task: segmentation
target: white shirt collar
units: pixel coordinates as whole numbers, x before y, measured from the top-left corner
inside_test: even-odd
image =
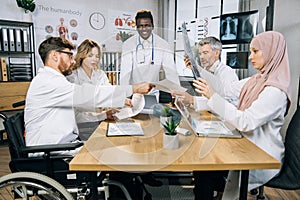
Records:
[[[216,69],[220,63],[220,60],[217,60],[210,68],[206,68],[206,70],[210,71],[208,72],[214,73]]]

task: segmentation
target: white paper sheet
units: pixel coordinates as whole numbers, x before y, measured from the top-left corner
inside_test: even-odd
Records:
[[[108,127],[107,136],[127,136],[125,135],[132,136],[143,136],[144,134],[144,133],[140,124],[141,123],[127,122],[121,122],[119,123],[109,123]]]
[[[166,92],[171,93],[175,91],[182,92],[184,92],[188,89],[183,87],[182,87],[179,85],[167,79],[165,79],[163,80],[152,84],[156,85],[155,86],[155,89]]]
[[[127,107],[123,108],[118,112],[115,114],[113,115],[116,117],[120,120],[128,118],[136,115],[140,113],[143,109],[145,105],[145,100],[143,95],[141,94],[133,94],[132,99],[132,101],[133,107]]]

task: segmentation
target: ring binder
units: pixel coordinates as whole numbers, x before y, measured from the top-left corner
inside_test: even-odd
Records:
[[[14,29],[10,28],[9,31],[9,51],[13,51],[11,52],[15,51],[15,42]]]

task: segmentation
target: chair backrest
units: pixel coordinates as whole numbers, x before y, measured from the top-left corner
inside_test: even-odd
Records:
[[[299,105],[298,107],[292,118],[290,122],[286,133],[285,142],[285,156],[282,168],[278,176],[275,177],[269,181],[266,185],[266,186],[284,189],[288,189],[292,190],[296,189],[300,189],[300,133],[300,112]]]
[[[12,116],[7,118],[4,123],[7,134],[8,139],[9,149],[11,157],[12,160],[16,158],[23,158],[27,157],[27,154],[22,153],[21,148],[26,146],[25,143],[24,133],[25,129],[24,122],[24,112],[22,111]]]

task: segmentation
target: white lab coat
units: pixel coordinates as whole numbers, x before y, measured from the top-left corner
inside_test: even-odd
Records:
[[[80,85],[87,83],[94,85],[111,85],[109,81],[105,72],[99,69],[93,70],[92,73],[91,78],[89,78],[82,67],[80,67],[72,71],[72,75],[67,76],[67,79],[72,83],[74,83]],[[107,112],[101,112],[101,109],[93,108],[91,110],[84,108],[75,108],[75,115],[76,121],[77,123],[92,122],[105,120],[107,118],[106,113]]]
[[[132,86],[94,86],[90,84],[77,85],[69,82],[62,74],[49,67],[40,68],[38,75],[32,80],[26,98],[25,115],[26,145],[30,146],[46,144],[53,144],[68,143],[76,141],[78,137],[78,130],[75,119],[74,111],[74,107],[119,107],[124,106],[126,97],[132,94]],[[75,154],[77,151],[68,153]]]
[[[213,111],[219,115],[226,121],[230,123],[238,129],[242,134],[245,137],[272,156],[282,162],[284,155],[284,146],[283,139],[280,133],[280,130],[284,122],[284,115],[286,111],[287,101],[287,97],[285,93],[276,87],[271,86],[267,86],[260,94],[257,100],[254,101],[251,106],[244,111],[240,111],[232,104],[231,104],[216,93],[210,98],[207,104]],[[249,177],[249,184],[248,189],[250,190],[264,184],[278,173],[279,169],[273,170],[250,170]],[[240,94],[241,89],[248,79],[239,81],[226,88],[228,94],[233,93]],[[231,195],[228,199],[235,199]],[[231,183],[235,183],[239,180],[229,182]],[[224,195],[226,198],[226,188]]]
[[[149,39],[148,45],[144,44],[144,49],[139,48],[138,51],[142,51],[145,56],[145,61],[142,65],[137,62],[137,56],[141,56],[141,52],[137,53],[137,46],[139,43],[139,35],[137,34],[124,42],[122,49],[122,53],[120,79],[120,84],[125,85],[134,84],[142,82],[159,82],[159,73],[161,68],[164,70],[166,79],[167,79],[179,85],[180,83],[178,75],[174,61],[174,52],[170,50],[170,48],[167,42],[155,34],[152,35]],[[154,37],[153,40],[153,64],[151,64],[152,56],[152,37]],[[140,38],[142,44],[143,38]]]
[[[208,76],[212,77],[208,80],[215,79],[213,82],[215,83],[219,82],[221,88],[226,87],[234,82],[238,81],[239,80],[235,70],[230,67],[219,61],[216,61],[212,67],[210,68],[209,72],[206,70],[201,70],[200,74],[204,79],[209,77]],[[228,101],[236,106],[237,107],[239,94],[235,93],[226,94],[222,91],[222,96]],[[200,110],[200,108],[206,107],[203,105],[203,97],[195,96],[194,97],[194,106],[195,110]]]

